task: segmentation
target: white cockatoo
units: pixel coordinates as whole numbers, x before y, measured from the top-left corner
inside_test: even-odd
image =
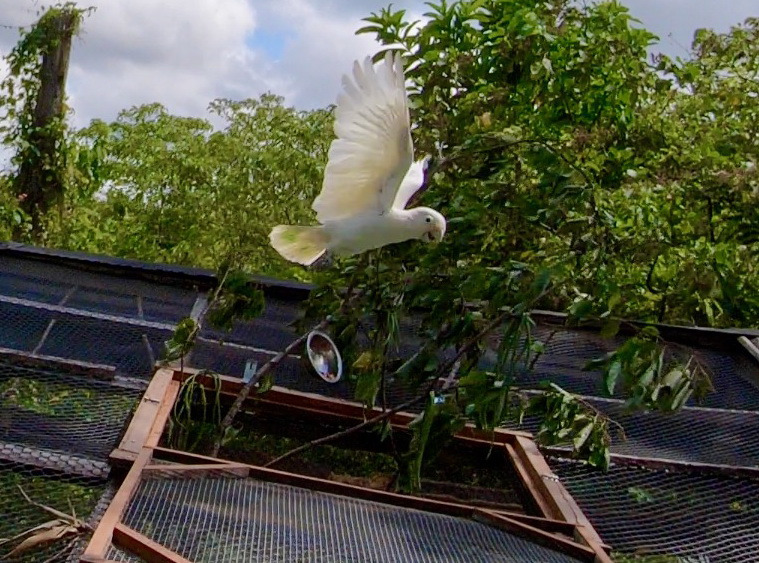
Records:
[[[270,243],[285,259],[305,265],[311,265],[326,253],[345,256],[412,239],[419,239],[430,242],[442,240],[446,230],[446,219],[438,212],[427,207],[405,208],[411,198],[422,186],[427,159],[414,161],[404,74],[400,56],[388,54],[375,68],[367,56],[362,67],[357,60],[353,68],[353,80],[347,75],[343,77],[343,92],[338,96],[334,128],[336,136],[330,147],[321,193],[314,200],[312,208],[317,214],[318,226],[277,225],[270,233]]]

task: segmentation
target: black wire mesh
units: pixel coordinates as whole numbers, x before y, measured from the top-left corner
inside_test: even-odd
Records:
[[[111,479],[103,486],[101,494],[97,502],[90,512],[86,522],[89,528],[94,531],[97,527],[113,499],[118,491],[118,486],[115,479]],[[90,534],[82,534],[69,551],[66,563],[79,563],[81,555],[83,554],[87,547],[91,538]],[[79,518],[84,520],[83,515]]]
[[[149,378],[152,374],[155,360],[161,357],[164,349],[164,342],[171,337],[172,330],[126,323],[100,318],[95,318],[0,301],[0,324],[3,328],[0,334],[0,347],[73,360],[114,366],[122,373],[135,377]]]
[[[626,439],[615,437],[611,446],[611,453],[636,457],[746,467],[759,467],[759,412],[718,410],[686,407],[677,412],[669,413],[650,411],[628,411],[622,402],[607,399],[585,398],[587,402],[623,426]],[[541,421],[527,416],[520,427],[512,423],[511,428],[537,432]]]
[[[16,537],[39,525],[57,519],[54,515],[33,504],[30,500],[86,521],[105,491],[110,471],[108,456],[117,444],[142,392],[138,389],[122,387],[113,383],[54,369],[33,368],[14,364],[4,358],[0,363],[0,538],[15,539],[0,546],[0,561],[63,561],[81,542],[81,534],[68,533],[54,541],[25,550],[15,558],[7,555],[28,536]]]
[[[458,562],[462,561],[561,562],[576,560],[487,525],[468,520],[396,507],[250,479],[151,479],[142,482],[125,515],[124,523],[194,562],[298,561],[371,562]],[[131,560],[114,549],[108,556],[117,561]]]
[[[0,460],[0,538],[11,539],[36,527],[56,519],[54,515],[31,503],[24,497],[23,493],[29,496],[30,500],[60,511],[84,520],[96,506],[106,486],[106,480],[102,478],[69,475],[58,472]],[[43,544],[10,557],[10,552],[24,540],[23,536],[0,546],[0,560],[10,562],[64,561],[77,542],[78,534],[69,534],[51,543]]]
[[[746,563],[759,560],[759,479],[711,474],[695,471],[672,471],[620,465],[614,465],[605,473],[576,462],[555,458],[548,462],[605,542],[616,551],[643,556],[666,555],[705,561]]]
[[[33,450],[45,450],[74,458],[88,458],[92,460],[105,462],[111,451],[115,447],[129,417],[141,394],[140,390],[117,387],[105,381],[48,370],[26,368],[0,360],[0,445],[24,446]]]
[[[0,257],[0,347],[33,353],[114,366],[121,372],[132,377],[150,378],[156,360],[164,353],[164,342],[171,337],[175,322],[189,315],[198,295],[196,291],[133,279],[124,279],[103,273],[85,272],[72,267],[5,256]]]
[[[106,267],[104,272],[83,271],[74,267],[7,256],[0,256],[0,295],[57,305],[62,305],[87,311],[105,313],[149,321],[174,323],[189,315],[197,296],[197,291],[170,285],[109,275]]]
[[[534,371],[523,371],[519,378],[518,383],[534,386],[543,381],[551,381],[574,393],[591,396],[605,396],[600,371],[584,371],[583,368],[589,360],[600,357],[624,343],[624,338],[605,339],[596,333],[584,330],[575,330],[559,327],[538,326],[535,332],[536,339],[546,342],[545,351],[535,364]],[[716,408],[747,410],[759,410],[759,366],[740,352],[732,353],[728,351],[686,347],[690,354],[695,352],[711,373],[715,391],[707,396],[702,406]],[[695,407],[695,400],[691,399],[688,404]]]

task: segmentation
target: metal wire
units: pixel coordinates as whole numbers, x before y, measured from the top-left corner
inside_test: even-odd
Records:
[[[642,556],[667,555],[705,561],[746,563],[759,560],[759,480],[687,471],[656,470],[639,467],[615,465],[606,473],[580,463],[553,457],[549,463],[601,536],[615,551]]]
[[[139,390],[116,387],[105,381],[76,376],[61,372],[23,367],[0,360],[0,448],[8,444],[15,444],[17,449],[22,446],[36,450],[46,450],[49,458],[51,452],[57,452],[59,456],[67,455],[72,460],[78,457],[105,462],[118,440],[129,417],[141,394]],[[19,451],[14,451],[13,459],[18,459]]]
[[[49,513],[27,501],[23,496],[19,487],[34,501],[71,515],[71,506],[79,518],[85,518],[96,506],[106,486],[106,480],[101,478],[73,476],[46,469],[42,469],[0,460],[0,538],[11,538],[55,518]],[[68,553],[75,545],[66,546],[75,537],[68,537],[49,545],[45,545],[22,553],[13,557],[6,556],[21,540],[0,546],[0,560],[10,562],[27,562],[44,561],[56,554],[56,561],[65,560]]]
[[[544,352],[534,366],[534,371],[523,371],[517,382],[535,387],[542,381],[551,381],[571,392],[583,395],[601,397],[605,395],[600,372],[582,370],[589,360],[600,357],[613,350],[625,340],[621,337],[606,339],[593,332],[556,327],[539,326],[535,331],[535,337],[546,343]],[[696,348],[685,346],[684,353],[696,354],[710,371],[715,391],[707,396],[702,406],[716,408],[746,410],[759,410],[759,365],[748,360],[744,354],[712,349]],[[695,399],[691,399],[688,404],[696,407]]]
[[[41,369],[15,365],[7,360],[0,360],[0,538],[11,538],[45,522],[52,520],[54,516],[24,499],[21,489],[34,501],[69,514],[72,506],[78,518],[85,520],[95,507],[105,490],[110,468],[107,462],[108,456],[117,444],[131,413],[141,394],[140,390],[120,387],[107,382],[51,369]],[[75,537],[65,537],[58,541],[24,552],[17,558],[3,558],[23,537],[0,547],[0,560],[23,561],[44,561],[54,556],[56,561],[62,561],[76,545]]]
[[[682,462],[693,462],[740,467],[759,467],[759,412],[716,410],[686,407],[675,413],[664,413],[652,411],[627,412],[622,401],[586,397],[584,400],[623,426],[625,433],[625,439],[616,436],[611,445],[611,453],[635,457],[661,459]],[[541,421],[528,416],[520,427],[514,423],[509,427],[537,432]],[[568,444],[565,449],[572,450]]]
[[[563,562],[575,559],[489,526],[468,520],[395,507],[249,479],[152,479],[142,482],[125,515],[125,524],[194,562],[299,561],[350,562],[458,562],[462,561]],[[125,561],[119,553],[111,552],[109,558]]]

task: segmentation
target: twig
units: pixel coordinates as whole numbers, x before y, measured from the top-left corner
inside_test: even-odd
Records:
[[[243,404],[248,397],[253,387],[257,385],[261,378],[267,374],[306,340],[311,332],[321,330],[327,327],[331,321],[331,317],[328,317],[303,334],[260,368],[247,384],[241,388],[233,404],[222,421],[214,441],[211,456],[216,457],[221,447],[222,440],[227,430],[231,425]],[[354,273],[340,307],[338,314],[342,313],[353,301],[355,296],[353,291],[357,274]]]
[[[329,324],[329,320],[325,319],[316,325],[309,331],[305,333],[295,340],[283,350],[261,367],[251,379],[240,390],[237,397],[222,421],[216,437],[211,455],[216,457],[220,449],[223,437],[227,429],[232,423],[235,417],[252,390],[264,375],[268,373],[274,368],[287,356],[293,352],[297,347],[301,346],[311,332],[324,329]]]
[[[377,423],[381,422],[402,411],[424,400],[437,386],[441,374],[447,374],[460,363],[461,358],[472,348],[500,324],[506,317],[510,315],[512,311],[503,311],[489,323],[478,333],[467,341],[458,351],[454,357],[438,368],[435,375],[430,382],[424,393],[391,409],[385,411],[355,426],[306,443],[283,454],[265,464],[264,467],[270,467],[286,459],[311,448],[352,434]],[[421,351],[416,353],[414,357],[419,355]]]

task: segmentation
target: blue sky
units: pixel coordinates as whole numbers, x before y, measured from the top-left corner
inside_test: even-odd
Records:
[[[218,97],[241,99],[270,91],[284,96],[288,102],[302,108],[320,107],[333,102],[339,89],[341,75],[350,69],[352,61],[373,53],[377,47],[370,36],[355,36],[354,31],[362,25],[361,18],[388,5],[386,0],[86,0],[81,5],[95,5],[96,11],[84,21],[83,31],[74,43],[69,80],[69,101],[74,110],[73,122],[78,126],[86,125],[92,118],[113,119],[120,110],[143,103],[160,102],[177,114],[207,117],[207,103]],[[660,49],[672,55],[685,55],[696,27],[710,27],[723,31],[750,16],[759,16],[759,0],[625,0],[632,13],[661,38]],[[32,23],[41,0],[0,0],[0,26],[0,48],[5,54],[19,38],[15,27]],[[422,0],[394,0],[394,7],[406,9],[415,18],[426,10]]]

